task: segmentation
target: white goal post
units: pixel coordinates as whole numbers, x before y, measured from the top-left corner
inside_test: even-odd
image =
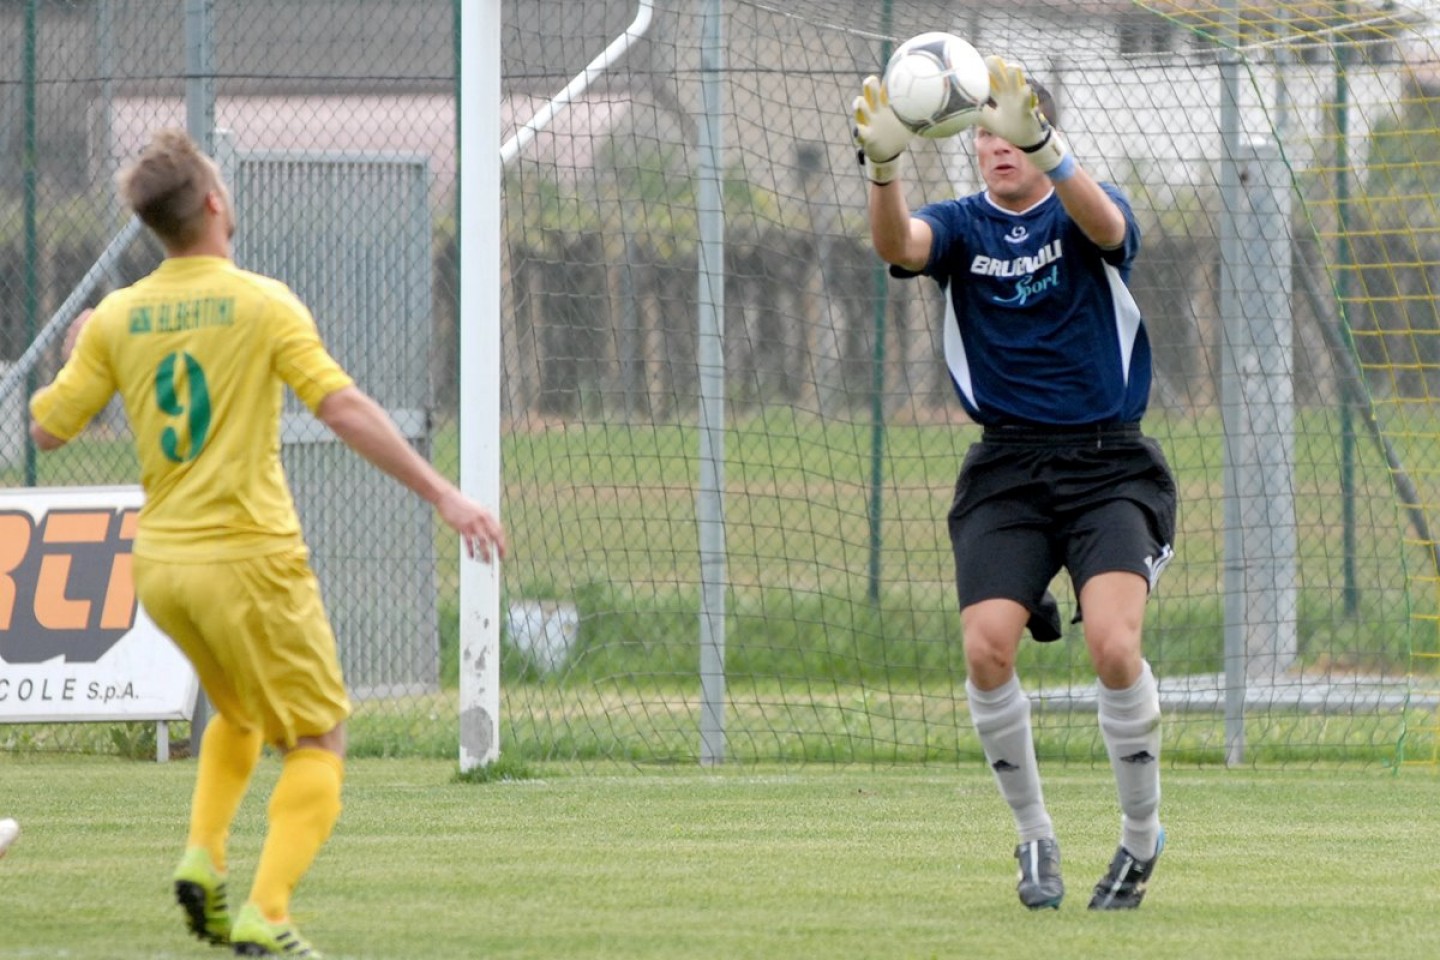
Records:
[[[649,30],[654,0],[641,0],[634,21],[502,146],[499,142],[501,90],[500,0],[461,5],[459,111],[462,148],[460,152],[460,343],[459,406],[461,413],[459,471],[462,491],[497,510],[500,502],[501,358],[501,177],[503,169],[563,109]],[[460,559],[459,672],[459,764],[462,772],[492,763],[499,755],[500,579],[498,560],[487,567]],[[496,238],[493,248],[485,240]]]

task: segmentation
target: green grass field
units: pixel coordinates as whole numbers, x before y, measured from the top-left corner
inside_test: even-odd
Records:
[[[1437,787],[1433,770],[1382,771],[1327,767],[1277,772],[1186,767],[1166,771],[1164,811],[1170,842],[1144,909],[1128,915],[1090,914],[1084,903],[1114,849],[1118,818],[1108,769],[1066,767],[1048,775],[1047,794],[1061,837],[1070,892],[1062,911],[1030,915],[1014,899],[1011,823],[982,765],[956,771],[915,766],[760,768],[647,772],[617,765],[606,775],[537,766],[537,780],[459,784],[449,762],[393,761],[352,762],[341,825],[296,898],[296,920],[330,960],[464,958],[786,960],[801,958],[1078,958],[1208,960],[1282,956],[1288,960],[1430,959],[1440,954],[1440,818],[1429,817]],[[26,833],[0,866],[0,957],[78,960],[222,956],[185,937],[167,887],[181,842],[194,763],[144,764],[107,758],[0,755],[0,814],[19,817]],[[243,895],[259,844],[264,802],[279,765],[267,758],[235,829],[233,896]]]

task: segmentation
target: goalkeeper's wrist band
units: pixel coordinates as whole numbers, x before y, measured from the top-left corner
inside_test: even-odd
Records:
[[[1020,147],[1030,158],[1041,171],[1046,173],[1053,182],[1062,182],[1075,174],[1077,167],[1063,140],[1052,127],[1046,125],[1044,138],[1035,145]]]
[[[1040,151],[1050,145],[1055,135],[1053,127],[1047,125],[1044,129],[1045,130],[1044,137],[1038,142],[1032,145],[1019,147],[1023,152],[1032,157]]]
[[[1059,183],[1069,179],[1078,171],[1078,165],[1073,156],[1067,152],[1063,156],[1057,166],[1046,172],[1052,183]]]
[[[903,152],[885,161],[877,161],[867,157],[865,165],[867,175],[872,183],[883,186],[894,181],[899,174],[903,162],[904,154]]]

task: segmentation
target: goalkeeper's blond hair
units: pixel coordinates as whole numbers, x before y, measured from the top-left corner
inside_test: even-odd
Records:
[[[204,223],[201,215],[207,194],[221,187],[218,168],[183,129],[166,128],[155,132],[136,160],[126,166],[117,174],[116,181],[120,196],[148,228],[169,248],[183,248],[199,239]]]

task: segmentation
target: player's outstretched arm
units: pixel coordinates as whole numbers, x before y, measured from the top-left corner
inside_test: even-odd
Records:
[[[991,100],[981,108],[980,125],[1026,153],[1035,166],[1054,180],[1065,179],[1073,170],[1074,162],[1064,141],[1041,112],[1037,95],[1021,68],[996,55],[985,58],[989,71]]]
[[[1073,220],[1090,239],[1102,248],[1111,249],[1123,244],[1127,226],[1123,213],[1093,178],[1079,166],[1060,133],[1050,124],[1041,111],[1035,91],[1021,68],[994,54],[985,59],[990,69],[991,101],[981,109],[980,125],[1022,150],[1039,169],[1050,177],[1058,196]]]
[[[917,271],[924,267],[928,259],[932,237],[928,224],[912,218],[898,178],[904,155],[913,136],[894,114],[880,79],[872,74],[864,80],[861,93],[852,103],[852,137],[858,148],[858,157],[871,183],[868,200],[872,240],[877,253],[883,260]]]
[[[861,94],[852,102],[852,136],[858,148],[858,158],[871,182],[882,186],[893,182],[898,176],[903,164],[903,157],[914,134],[900,122],[889,103],[888,96],[879,77],[871,74],[863,81]]]
[[[460,535],[470,557],[486,562],[505,556],[506,546],[502,525],[492,511],[467,497],[410,447],[383,409],[358,387],[349,386],[325,396],[316,410],[317,417],[355,451],[434,506],[443,521]]]

